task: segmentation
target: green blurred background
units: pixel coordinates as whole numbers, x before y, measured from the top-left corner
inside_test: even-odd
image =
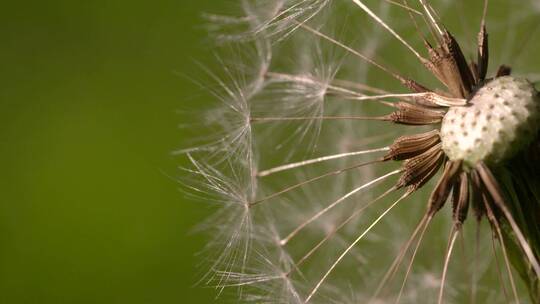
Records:
[[[214,289],[193,286],[201,274],[197,264],[202,259],[194,255],[204,246],[205,238],[188,232],[209,213],[207,206],[187,201],[173,178],[179,174],[177,168],[184,160],[170,155],[190,136],[179,127],[183,119],[176,111],[203,106],[208,100],[195,84],[182,75],[201,75],[201,70],[196,61],[212,65],[211,44],[201,18],[201,12],[222,12],[237,1],[200,0],[126,1],[54,1],[3,2],[0,12],[0,156],[2,173],[0,177],[0,303],[160,303],[212,303],[215,297]],[[496,47],[493,54],[502,58],[493,62],[506,62]],[[537,54],[531,52],[523,55],[524,63]],[[495,44],[503,44],[496,39],[502,35],[495,33]],[[492,8],[492,14],[505,8]]]
[[[195,85],[179,74],[199,73],[194,59],[203,63],[210,58],[205,30],[201,25],[201,12],[219,11],[226,2],[212,0],[132,1],[24,1],[3,3],[0,14],[0,158],[2,162],[0,216],[0,303],[210,303],[215,295],[211,288],[193,287],[199,276],[195,253],[202,248],[205,239],[188,233],[208,212],[207,208],[186,201],[173,178],[182,160],[171,156],[170,152],[179,147],[186,134],[177,126],[182,121],[176,110],[204,103]]]

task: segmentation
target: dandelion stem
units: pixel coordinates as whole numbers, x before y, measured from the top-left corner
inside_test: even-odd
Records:
[[[413,264],[414,264],[415,258],[419,249],[426,231],[433,217],[433,214],[429,213],[427,213],[425,222],[419,237],[419,239],[413,251],[413,253],[408,265],[407,268],[401,287],[395,302],[397,304],[400,300],[402,296],[406,283],[411,272]]]
[[[312,178],[293,185],[287,187],[279,191],[269,195],[250,204],[253,206],[273,198],[307,184],[317,181],[326,177],[331,176],[337,175],[345,172],[365,166],[377,163],[383,161],[383,159],[377,159],[377,160],[356,164],[352,166],[332,171],[326,173]]]
[[[423,41],[427,41],[421,30],[415,17],[410,13],[412,12],[408,12],[409,17],[415,28],[417,33],[419,36]],[[408,6],[408,4],[407,0],[400,0],[404,3],[402,4]],[[425,16],[421,13],[420,14],[425,20]]]
[[[428,17],[431,22],[432,27],[437,30],[437,32],[440,36],[441,37],[443,36],[443,32],[438,24],[438,23],[433,16],[430,10],[430,6],[426,4],[426,1],[424,0],[419,0],[419,1],[423,7]]]
[[[414,230],[412,234],[399,250],[398,254],[395,258],[390,267],[379,284],[376,290],[368,303],[372,303],[375,299],[376,300],[382,290],[385,286],[388,281],[395,275],[397,269],[402,262],[403,258],[418,234],[421,228],[423,227],[427,217],[427,213],[420,221]]]
[[[256,33],[260,33],[269,27],[272,23],[280,21],[278,19],[288,20],[293,19],[302,14],[296,11],[301,10],[300,7],[307,0],[303,0],[289,7],[278,14],[273,18],[264,24],[258,29],[257,28]],[[295,21],[297,25],[288,30],[281,39],[283,39],[288,36],[292,33],[302,25],[306,23],[316,16],[331,0],[321,0],[322,4],[317,7],[313,13],[307,15],[307,17],[303,17],[303,21],[301,22]],[[290,12],[292,12],[290,16],[285,15]],[[285,29],[290,28],[288,25]],[[281,29],[277,32],[282,31]]]
[[[388,94],[368,96],[356,97],[350,99],[357,100],[372,100],[390,98],[401,98],[414,97],[423,99],[425,101],[433,103],[435,105],[448,107],[453,106],[463,106],[467,104],[467,100],[462,98],[455,98],[447,97],[431,92],[425,92],[421,93],[416,93],[394,94]]]
[[[238,273],[232,273],[221,271],[219,271],[218,274],[223,277],[225,277],[227,281],[234,279],[242,280],[242,276],[245,276],[251,280],[247,280],[233,283],[229,283],[221,285],[221,287],[238,287],[250,285],[254,285],[258,283],[266,282],[276,280],[282,279],[282,276],[276,276],[254,275],[249,276],[244,274]]]
[[[389,94],[388,92],[362,84],[355,83],[353,84],[349,82],[341,80],[333,81],[336,84],[331,84],[317,79],[310,75],[297,75],[273,72],[267,72],[266,76],[277,82],[290,82],[307,85],[315,85],[323,88],[324,94],[327,95],[335,95],[345,99],[354,100],[376,100],[384,98],[384,95],[378,96],[372,96],[337,85],[339,83],[379,94]],[[386,97],[408,97],[406,96],[394,96],[390,95]]]
[[[484,4],[481,23],[481,27],[482,29],[485,25],[486,18],[489,4],[489,0],[484,0]]]
[[[478,274],[479,270],[478,267],[479,259],[480,245],[481,225],[480,221],[476,221],[476,231],[475,238],[474,255],[474,259],[472,277],[471,298],[470,303],[472,304],[476,304],[477,293],[478,283]]]
[[[388,208],[374,221],[371,224],[361,235],[357,237],[353,243],[345,250],[331,266],[329,269],[320,280],[317,284],[312,290],[304,302],[304,303],[308,303],[318,290],[333,270],[341,261],[354,247],[359,242],[364,238],[367,233],[371,231],[380,221],[383,217],[387,215],[398,203],[410,195],[410,192],[407,192],[399,198]]]
[[[323,162],[330,160],[338,159],[353,156],[383,152],[389,151],[391,147],[384,147],[380,148],[343,153],[325,156],[293,163],[291,163],[279,166],[266,170],[262,171],[257,174],[258,177],[262,177],[270,175],[275,173],[292,169],[312,164]]]
[[[408,11],[419,15],[421,15],[423,14],[419,11],[410,7],[405,4],[390,0],[384,0],[389,3],[400,7],[403,8]]]
[[[362,2],[359,0],[351,0],[361,8],[377,22],[387,30],[406,47],[422,62],[426,62],[426,59],[421,56],[417,51],[398,34],[372,11]]]
[[[445,260],[444,265],[441,281],[441,285],[440,287],[438,300],[438,304],[442,304],[443,303],[443,299],[445,283],[446,278],[449,264],[455,243],[460,231],[460,229],[454,226],[451,233],[452,234]]]
[[[405,77],[398,74],[389,70],[389,69],[382,65],[365,55],[355,50],[341,42],[337,41],[337,40],[326,35],[319,31],[308,26],[304,24],[300,24],[301,27],[317,36],[318,36],[344,49],[354,55],[360,58],[370,64],[378,68],[388,74],[402,83],[406,81]]]
[[[489,215],[490,221],[498,236],[498,240],[501,247],[501,251],[502,251],[506,269],[508,274],[515,302],[515,303],[519,303],[519,299],[515,283],[510,266],[509,260],[500,225],[496,217],[493,212],[492,208],[486,202],[485,207]]]
[[[368,203],[356,211],[350,216],[336,227],[329,233],[316,245],[296,263],[297,266],[301,265],[327,241],[331,238],[340,230],[347,224],[362,213],[368,208],[376,202],[385,197],[393,191],[396,190],[394,186],[379,196],[372,200]]]
[[[341,197],[323,209],[301,224],[288,235],[283,239],[281,241],[281,245],[285,245],[301,231],[305,227],[309,224],[316,220],[327,212],[347,199],[358,192],[392,176],[402,172],[402,170],[400,169],[391,172],[375,179],[358,187],[346,194]]]
[[[357,100],[361,101],[362,100],[373,100],[380,99],[393,98],[414,97],[421,97],[425,96],[425,93],[410,93],[398,94],[388,93],[390,94],[372,95],[366,95],[358,97],[353,97],[349,99]]]
[[[509,299],[508,292],[506,287],[504,284],[504,280],[503,278],[498,256],[495,243],[496,243],[495,238],[496,237],[492,234],[491,238],[492,240],[492,249],[496,266],[498,278],[501,285],[501,288],[505,297],[506,302],[510,302]]]
[[[296,75],[280,73],[273,72],[269,72],[265,75],[275,81],[288,82],[294,82],[304,84],[317,85],[325,88],[331,90],[341,93],[349,94],[353,96],[365,96],[365,94],[360,93],[341,87],[329,84],[325,82],[319,80],[309,75]]]
[[[513,276],[512,271],[510,267],[510,264],[508,255],[507,250],[505,245],[500,227],[497,222],[497,228],[496,226],[497,233],[499,237],[498,239],[500,244],[503,255],[504,261],[505,261],[505,265],[508,275],[513,294],[515,303],[519,303],[519,297],[517,291],[516,285]]]
[[[342,79],[334,79],[333,82],[334,83],[343,87],[351,87],[357,89],[366,91],[378,94],[386,94],[390,93],[388,91],[361,83],[351,81]]]
[[[387,121],[392,120],[386,116],[372,116],[374,117],[366,116],[315,116],[311,117],[307,116],[297,116],[295,117],[252,117],[250,122],[267,122],[290,121],[294,121],[317,120],[360,120],[383,121]]]

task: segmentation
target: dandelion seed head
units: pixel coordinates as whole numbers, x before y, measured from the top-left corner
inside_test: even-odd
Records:
[[[523,289],[509,263],[507,249],[522,249],[525,263],[540,275],[540,264],[510,206],[506,201],[487,154],[506,160],[511,155],[497,146],[500,141],[469,142],[463,132],[481,132],[489,113],[482,108],[479,119],[474,119],[476,99],[493,84],[506,80],[511,70],[502,65],[496,71],[487,64],[512,55],[487,46],[487,32],[492,22],[479,23],[484,11],[460,12],[455,1],[379,1],[281,0],[277,1],[243,0],[238,15],[208,15],[220,46],[232,42],[234,51],[244,55],[229,62],[220,62],[224,75],[211,75],[219,90],[210,91],[219,105],[205,116],[209,135],[204,148],[184,151],[194,167],[187,170],[195,176],[188,187],[206,200],[217,203],[219,210],[205,225],[216,237],[207,247],[219,253],[206,280],[221,290],[237,290],[237,303],[464,303],[474,298],[478,302],[504,303]],[[506,105],[491,92],[486,107],[495,102],[505,114],[516,114],[525,120],[536,115],[538,101],[519,103],[518,110]],[[507,138],[502,141],[522,153],[529,152],[527,144],[537,139],[535,131],[522,146]],[[498,25],[508,27],[520,22],[521,15],[512,13]],[[519,127],[519,121],[507,135],[538,125],[534,118]],[[459,20],[465,33],[446,28],[445,20]],[[506,297],[495,298],[491,295],[494,284],[503,285]],[[463,127],[456,119],[464,112],[472,115]],[[481,154],[466,151],[477,147],[485,150]],[[493,30],[490,37],[499,36],[501,31]],[[507,230],[513,234],[511,238],[502,237]],[[485,152],[488,143],[495,152]],[[533,89],[530,93],[527,100],[533,100]]]
[[[493,163],[498,163],[514,155],[533,140],[538,131],[540,118],[540,97],[532,85],[526,79],[517,79],[508,76],[498,78],[479,89],[471,100],[469,107],[457,107],[451,108],[444,118],[441,129],[443,148],[451,160],[463,159],[468,165],[473,166],[480,161],[485,161]]]

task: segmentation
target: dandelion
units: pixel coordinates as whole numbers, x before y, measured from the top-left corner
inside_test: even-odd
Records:
[[[184,183],[189,192],[203,197],[199,199],[218,203],[217,213],[203,226],[213,232],[214,240],[207,247],[217,253],[204,280],[223,291],[236,290],[234,303],[519,303],[540,301],[540,167],[540,95],[527,77],[534,80],[534,67],[518,64],[534,40],[530,34],[517,37],[520,26],[534,33],[539,12],[536,2],[515,4],[504,1],[461,3],[446,1],[283,0],[277,1],[243,0],[239,16],[206,15],[212,31],[222,45],[234,45],[233,50],[253,50],[252,54],[231,63],[219,61],[226,75],[224,79],[208,72],[219,87],[211,92],[222,104],[206,120],[214,136],[202,145],[179,151],[191,160],[190,177]],[[522,76],[514,76],[509,65],[490,66],[496,57],[508,57],[497,35],[517,44],[509,58]],[[489,40],[490,7],[507,4],[515,10],[498,22]],[[446,26],[445,20],[461,17],[463,33]]]

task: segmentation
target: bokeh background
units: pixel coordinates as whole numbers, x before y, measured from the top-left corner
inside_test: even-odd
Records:
[[[202,272],[197,266],[203,258],[195,255],[205,245],[205,237],[189,233],[210,211],[207,206],[187,200],[175,180],[185,160],[171,155],[191,135],[181,128],[182,118],[178,111],[195,108],[204,108],[209,96],[185,76],[202,74],[198,63],[213,65],[211,43],[201,17],[201,12],[222,12],[238,1],[198,0],[127,1],[123,0],[67,1],[67,0],[3,2],[0,11],[0,234],[0,303],[131,303],[213,303],[216,295],[213,289],[195,285]],[[538,68],[537,52],[521,54],[522,67]],[[497,21],[498,13],[507,11],[509,7],[492,7],[491,14]],[[512,58],[512,51],[503,52],[500,48],[495,54],[504,60]],[[496,26],[494,36],[505,31],[503,26]],[[493,44],[504,45],[504,34]]]
[[[201,12],[220,10],[227,2],[210,0],[121,1],[15,1],[3,2],[0,11],[0,155],[0,303],[211,303],[215,295],[211,288],[193,287],[200,276],[197,253],[206,240],[189,232],[209,211],[205,206],[186,201],[174,179],[183,160],[169,155],[186,137],[177,111],[194,106],[204,106],[205,99],[196,86],[184,76],[200,72],[195,60],[204,63],[211,57],[206,30],[201,24]]]

